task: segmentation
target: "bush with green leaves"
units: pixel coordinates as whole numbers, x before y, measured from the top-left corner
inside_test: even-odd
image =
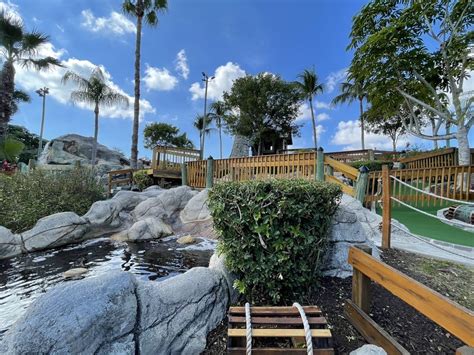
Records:
[[[363,166],[367,167],[370,171],[381,171],[383,165],[388,165],[390,169],[394,166],[392,161],[381,161],[375,160],[373,161],[361,161],[351,162],[350,165],[357,169],[358,169]]]
[[[153,185],[153,179],[148,175],[146,171],[142,170],[133,173],[133,179],[135,184],[141,191],[152,185]]]
[[[238,276],[234,286],[253,304],[288,304],[303,299],[317,283],[324,256],[327,251],[331,219],[337,208],[341,190],[339,186],[328,183],[295,179],[293,180],[275,180],[219,183],[210,191],[208,204],[214,221],[214,226],[219,236],[218,251],[225,255],[227,267]]]
[[[64,171],[50,172],[38,169],[25,174],[17,173],[11,176],[0,174],[0,225],[10,229],[15,232],[22,232],[33,227],[40,218],[59,212],[71,211],[81,215],[85,214],[94,202],[105,198],[105,188],[98,180],[96,175],[91,169],[83,167]]]

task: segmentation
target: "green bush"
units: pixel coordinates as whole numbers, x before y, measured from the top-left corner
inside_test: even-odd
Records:
[[[235,286],[250,302],[264,304],[289,304],[306,296],[317,280],[322,260],[327,249],[331,217],[335,213],[341,193],[340,187],[334,184],[296,179],[292,180],[276,180],[220,183],[209,192],[209,207],[214,220],[214,226],[219,235],[218,251],[225,255],[228,269],[237,275]]]
[[[59,212],[71,211],[81,215],[86,213],[93,202],[105,198],[105,190],[103,186],[98,180],[94,172],[90,169],[83,167],[65,171],[55,172],[48,172],[38,169],[26,174],[19,173],[9,176],[0,174],[0,225],[5,226],[15,232],[22,232],[34,226],[38,219]]]
[[[383,165],[388,165],[390,169],[394,166],[392,161],[357,161],[355,162],[351,162],[350,165],[357,169],[358,169],[363,166],[366,166],[369,170],[370,171],[381,171]]]
[[[133,179],[135,184],[141,191],[152,185],[153,185],[153,180],[146,172],[146,171],[141,170],[136,172],[133,175]]]

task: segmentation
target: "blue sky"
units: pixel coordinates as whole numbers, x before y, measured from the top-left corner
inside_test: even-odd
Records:
[[[142,145],[142,129],[147,123],[156,121],[171,123],[187,133],[197,146],[199,141],[197,132],[192,125],[193,118],[203,111],[203,90],[201,84],[201,71],[217,77],[210,85],[209,94],[211,101],[219,98],[223,91],[230,88],[232,80],[247,73],[271,72],[280,75],[287,80],[294,80],[303,69],[314,66],[325,87],[325,93],[317,97],[316,111],[320,135],[320,143],[326,150],[359,149],[358,104],[331,108],[328,104],[338,91],[338,83],[344,79],[344,72],[351,60],[351,53],[346,51],[352,18],[366,2],[357,0],[170,0],[168,11],[160,16],[160,25],[156,28],[144,28],[142,43],[142,119],[140,127],[139,157],[151,155]],[[50,36],[51,43],[41,52],[59,57],[68,68],[86,76],[97,65],[103,66],[112,85],[131,97],[130,107],[103,110],[99,130],[99,143],[119,149],[129,156],[131,141],[135,27],[134,22],[121,15],[121,0],[89,0],[77,1],[55,0],[15,0],[0,2],[0,7],[5,7],[21,16],[28,29],[36,29]],[[89,108],[71,105],[68,101],[69,88],[60,85],[62,70],[38,73],[19,68],[17,75],[17,84],[31,93],[33,102],[22,106],[12,122],[25,126],[33,132],[39,133],[41,102],[34,90],[45,85],[51,88],[51,94],[47,99],[45,137],[49,139],[69,133],[93,136],[93,113]],[[311,125],[308,108],[303,105],[299,122],[303,125],[300,138],[293,139],[296,147],[308,147],[312,145]],[[388,149],[392,146],[388,138],[369,134],[366,145],[373,148]],[[215,132],[207,140],[206,155],[218,156],[218,137]],[[233,138],[226,136],[224,142],[224,154],[229,155]],[[400,140],[400,145],[415,141],[411,136]],[[421,143],[426,147],[431,147],[431,143]]]

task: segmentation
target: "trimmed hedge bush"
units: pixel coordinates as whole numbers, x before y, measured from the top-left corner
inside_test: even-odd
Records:
[[[153,179],[148,175],[146,171],[142,170],[138,171],[133,174],[133,178],[134,182],[140,190],[141,191],[154,184],[153,183]]]
[[[234,286],[245,295],[248,301],[257,304],[290,304],[305,297],[316,284],[324,255],[327,250],[331,217],[336,211],[341,193],[340,187],[329,183],[296,179],[292,180],[276,180],[220,183],[209,192],[209,206],[219,238],[218,251],[225,255],[227,266],[238,278]]]
[[[47,172],[37,169],[26,174],[18,173],[11,176],[0,174],[0,225],[10,229],[15,232],[22,232],[33,227],[40,218],[59,212],[71,211],[81,215],[85,214],[94,202],[105,198],[105,188],[98,180],[95,173],[90,169],[83,167],[59,172]]]
[[[369,170],[370,171],[381,171],[383,165],[388,165],[390,169],[394,166],[392,161],[357,161],[355,162],[351,162],[350,165],[357,169],[358,169],[363,166],[366,166]]]

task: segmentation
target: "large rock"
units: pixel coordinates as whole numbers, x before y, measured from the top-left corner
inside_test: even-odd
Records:
[[[210,212],[208,208],[207,202],[208,196],[208,191],[209,190],[205,189],[193,197],[189,201],[181,212],[180,215],[181,221],[184,223],[188,223],[198,221],[202,221],[211,218]]]
[[[133,349],[129,354],[134,354],[133,334],[137,329],[137,303],[135,279],[131,274],[123,272],[116,272],[111,274],[63,284],[49,291],[32,304],[26,312],[5,335],[4,341],[0,347],[0,353],[11,354],[93,354],[97,352],[105,353],[113,349],[121,350],[128,349]]]
[[[159,283],[139,283],[138,292],[141,313],[140,322],[141,333],[139,343],[141,354],[199,354],[204,350],[206,343],[206,335],[217,326],[224,316],[229,304],[227,284],[221,273],[207,268],[194,268],[183,274]]]
[[[0,260],[3,259],[12,257],[16,255],[21,254],[22,251],[21,246],[21,240],[18,236],[14,234],[8,229],[0,225]]]
[[[120,226],[120,222],[119,215],[122,210],[122,205],[119,200],[110,199],[108,200],[94,202],[91,207],[87,213],[82,217],[94,228],[102,228],[106,229],[110,228],[115,228]]]
[[[387,352],[382,348],[378,346],[371,344],[367,344],[355,350],[350,352],[350,355],[387,355]]]
[[[171,227],[160,219],[158,218],[149,217],[138,221],[133,224],[128,230],[121,233],[116,237],[116,239],[133,242],[136,241],[155,239],[159,238],[173,234]]]
[[[39,250],[48,249],[68,244],[77,243],[83,241],[89,227],[85,219],[72,212],[61,212],[40,219],[33,228],[21,234],[24,247],[28,252]]]

